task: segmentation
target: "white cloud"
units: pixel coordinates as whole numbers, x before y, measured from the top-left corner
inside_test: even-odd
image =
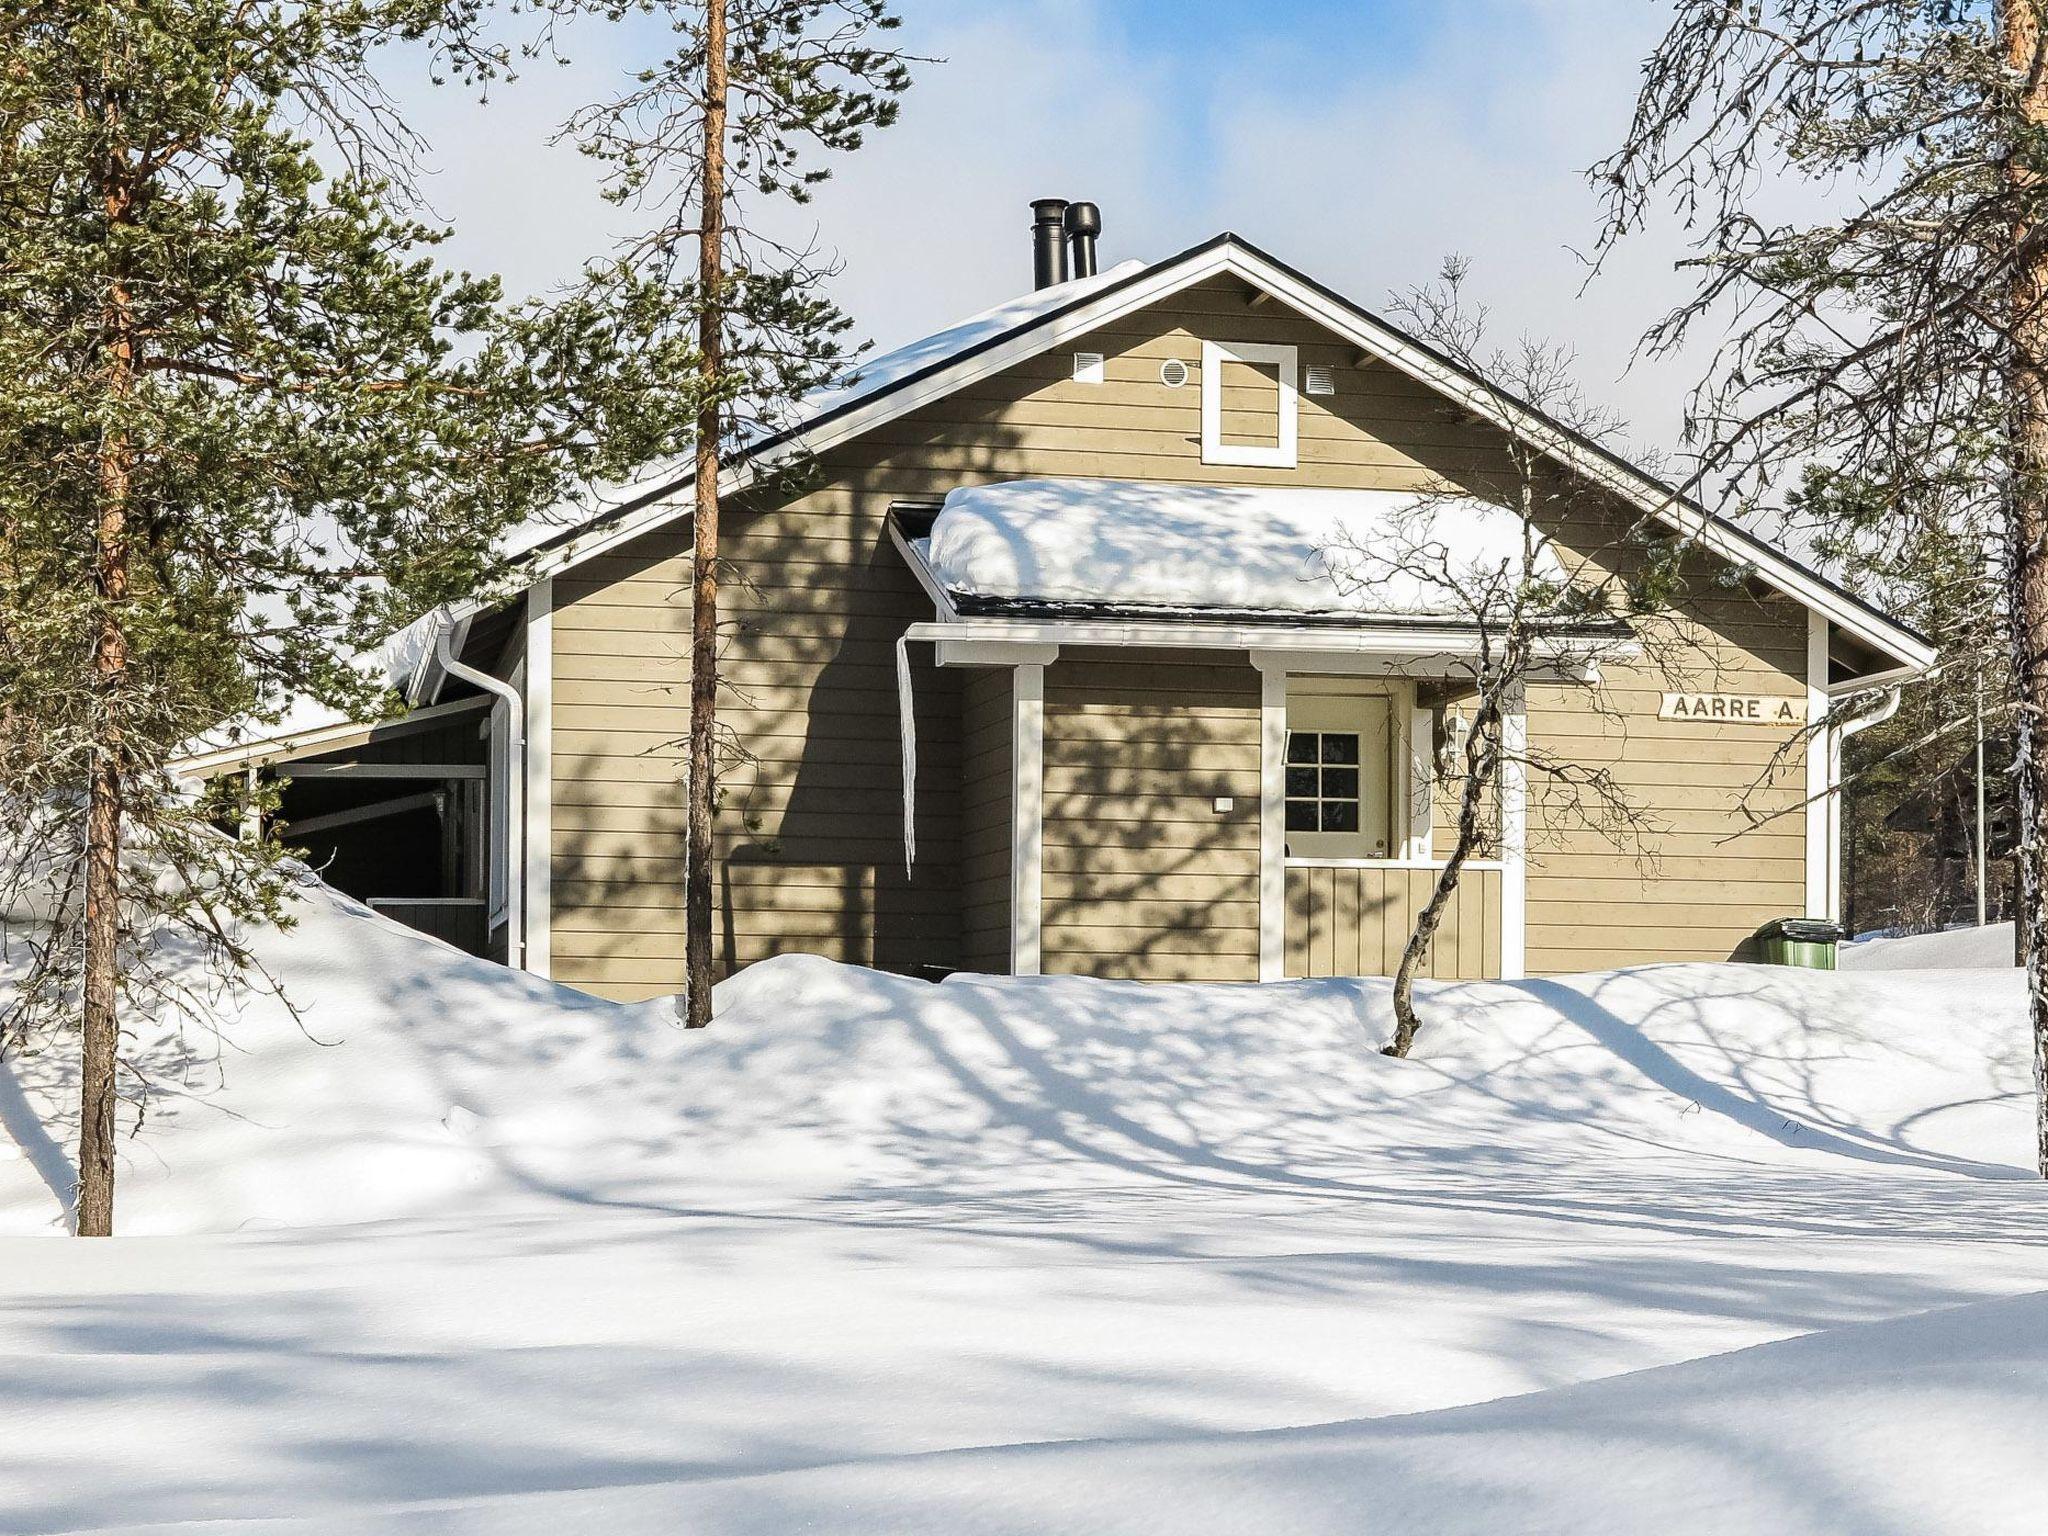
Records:
[[[1491,304],[1503,337],[1527,333],[1576,343],[1589,389],[1625,410],[1638,441],[1669,442],[1697,358],[1624,370],[1641,329],[1685,290],[1669,268],[1680,246],[1667,231],[1630,245],[1586,294],[1580,257],[1597,233],[1597,207],[1582,174],[1625,127],[1639,61],[1661,17],[1638,0],[1473,0],[1436,9],[1427,40],[1391,73],[1367,69],[1347,88],[1341,72],[1318,67],[1308,90],[1287,75],[1284,50],[1266,47],[1199,73],[1134,54],[1111,20],[1114,0],[907,0],[904,44],[943,61],[920,66],[900,123],[843,163],[805,219],[846,262],[835,289],[864,332],[887,346],[1012,295],[1029,283],[1028,200],[1051,195],[1092,198],[1105,208],[1104,260],[1160,256],[1231,227],[1374,308],[1393,290],[1429,280],[1448,251],[1471,257],[1475,292]],[[586,54],[573,69],[539,64],[482,110],[454,91],[406,93],[441,166],[429,194],[458,229],[455,259],[501,271],[516,290],[543,288],[632,222],[596,198],[591,164],[545,139],[567,112],[617,78],[627,43],[659,45],[659,36],[605,37],[588,28],[568,41]],[[1344,41],[1369,58],[1369,36]]]

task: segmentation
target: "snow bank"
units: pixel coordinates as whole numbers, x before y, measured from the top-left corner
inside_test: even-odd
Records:
[[[1924,934],[1867,938],[1844,945],[1838,950],[1838,964],[1843,970],[1861,971],[1934,970],[2005,970],[2016,966],[2014,929],[2011,921],[1978,928],[1974,927]]]
[[[126,1527],[122,1536],[355,1536],[368,1531],[463,1536],[598,1529],[615,1536],[765,1536],[784,1531],[943,1536],[1090,1531],[1098,1536],[1268,1536],[1268,1532],[1425,1532],[1432,1536],[1656,1531],[1662,1536],[1766,1536],[2017,1536],[2040,1529],[2048,1430],[2048,1293],[1848,1329],[1516,1399],[1410,1417],[1260,1433],[1001,1447],[734,1478],[510,1499],[447,1502],[285,1524],[233,1521]]]
[[[1946,1331],[1830,1335],[1802,1347],[1578,1386],[1765,1342],[2039,1288],[2048,1188],[2027,1176],[2032,1101],[2016,974],[1847,976],[1734,966],[1662,967],[1534,982],[1427,986],[1419,1059],[1387,1061],[1384,982],[1152,987],[1069,979],[914,981],[798,956],[759,965],[721,987],[712,1030],[683,1032],[666,1003],[620,1008],[464,957],[314,886],[295,930],[258,940],[307,1017],[252,999],[224,1027],[132,1043],[180,1085],[122,1145],[121,1230],[172,1235],[83,1243],[0,1236],[0,1529],[330,1532],[904,1532],[1554,1530],[1993,1532],[2041,1499],[2039,1313],[2022,1305]],[[68,1084],[54,1054],[1,1071],[0,1227],[48,1233],[69,1175]]]
[[[1475,500],[1426,500],[1401,492],[1273,487],[1206,487],[1094,479],[1020,480],[953,490],[947,497],[930,533],[928,561],[949,591],[979,598],[1380,617],[1458,617],[1468,610],[1457,591],[1475,569],[1522,568],[1523,528],[1513,512]],[[1546,542],[1537,549],[1537,570],[1555,580],[1563,571]]]
[[[123,1229],[145,1233],[327,1223],[593,1199],[741,1204],[880,1192],[1081,1188],[1160,1176],[1280,1190],[1347,1186],[1411,1164],[1421,1176],[1483,1156],[1511,1175],[1537,1176],[1590,1159],[1709,1158],[1951,1176],[2014,1176],[2030,1159],[2023,1035],[2006,1027],[2019,978],[1919,983],[1734,966],[1669,967],[1518,984],[1444,984],[1427,989],[1420,1060],[1393,1063],[1375,1052],[1388,1031],[1384,982],[1353,980],[1249,986],[1152,986],[1073,979],[957,978],[939,986],[796,955],[755,967],[719,988],[717,1026],[696,1036],[675,1027],[671,1003],[621,1007],[469,958],[312,884],[291,932],[261,936],[257,949],[302,1011],[252,997],[221,1019],[136,1040],[133,1053],[169,1088],[121,1148]],[[0,1165],[0,1229],[50,1230],[70,1177],[71,1051],[12,1062],[0,1083],[16,1156]]]

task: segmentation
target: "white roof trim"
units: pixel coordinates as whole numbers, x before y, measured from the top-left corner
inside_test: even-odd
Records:
[[[209,778],[231,770],[314,755],[355,745],[379,734],[406,733],[422,725],[483,708],[491,701],[480,695],[421,707],[394,718],[370,721],[339,720],[331,724],[275,734],[173,759],[168,766],[175,777],[190,779]]]
[[[1114,648],[1175,648],[1377,657],[1407,663],[1466,658],[1478,655],[1478,636],[1469,629],[1442,627],[1255,624],[1139,619],[1009,619],[972,617],[948,621],[923,621],[907,627],[906,638],[957,647],[979,645]],[[1640,642],[1629,636],[1550,637],[1537,641],[1537,653],[1547,661],[1572,664],[1633,658],[1641,653]]]
[[[1103,293],[1026,325],[1015,335],[769,443],[721,475],[721,499],[755,482],[757,464],[799,453],[820,454],[924,406],[1220,274],[1238,277],[1492,423],[1525,433],[1555,459],[1723,558],[1755,570],[1760,580],[1916,670],[1933,664],[1932,646],[1856,602],[1770,545],[1704,512],[1650,477],[1582,443],[1531,409],[1500,399],[1449,363],[1344,301],[1338,300],[1231,236],[1223,236]],[[550,577],[688,514],[691,485],[685,478],[614,523],[540,553],[520,573],[527,582]]]

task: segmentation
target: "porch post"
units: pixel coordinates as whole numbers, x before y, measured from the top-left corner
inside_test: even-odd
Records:
[[[1518,979],[1526,975],[1527,731],[1525,685],[1517,681],[1507,701],[1501,727],[1505,754],[1501,786],[1501,978]]]
[[[1043,732],[1044,662],[1019,662],[1013,670],[1012,733],[1011,974],[1019,976],[1041,975],[1043,832]]]
[[[1281,981],[1285,973],[1286,915],[1285,876],[1285,778],[1287,673],[1280,665],[1254,655],[1261,676],[1261,756],[1259,903],[1259,981]]]

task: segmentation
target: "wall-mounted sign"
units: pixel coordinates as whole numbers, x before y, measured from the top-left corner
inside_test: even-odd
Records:
[[[1659,719],[1790,727],[1801,727],[1807,722],[1807,699],[1799,696],[1756,696],[1714,693],[1666,693],[1662,695]]]

